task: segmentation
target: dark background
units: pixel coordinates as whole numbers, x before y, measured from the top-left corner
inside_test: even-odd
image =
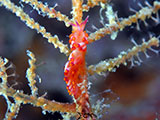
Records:
[[[143,62],[140,66],[136,65],[132,67],[129,61],[127,66],[122,65],[113,73],[105,73],[104,76],[94,75],[89,77],[89,81],[92,82],[92,88],[90,89],[91,101],[93,104],[98,100],[105,98],[105,104],[111,107],[103,111],[103,120],[154,120],[155,118],[159,118],[160,106],[160,98],[159,94],[160,84],[160,62],[159,64],[160,57],[151,51],[146,51],[150,57],[149,59],[142,53],[139,54]],[[67,60],[67,57],[59,52],[59,49],[55,49],[53,45],[49,44],[46,39],[29,28],[12,13],[3,7],[0,7],[0,55],[9,59],[16,67],[9,71],[8,74],[16,72],[16,76],[8,78],[9,84],[10,85],[17,83],[19,84],[14,86],[15,89],[23,90],[25,94],[30,94],[30,90],[27,84],[27,80],[25,77],[25,72],[28,66],[26,50],[32,51],[36,56],[38,66],[36,72],[42,80],[40,84],[37,78],[37,85],[39,89],[39,96],[43,95],[47,92],[46,98],[50,100],[55,100],[61,102],[73,102],[71,96],[68,95],[65,82],[63,80],[63,71],[64,65]],[[143,21],[138,21],[141,29],[140,31],[135,30],[136,24],[126,28],[121,32],[118,33],[116,40],[111,40],[108,35],[102,39],[91,44],[88,47],[86,58],[87,65],[95,64],[102,60],[115,57],[122,51],[126,51],[135,45],[130,41],[132,36],[138,44],[142,44],[142,38],[148,39],[149,33],[156,36],[160,36],[160,24],[156,24],[153,20],[147,18],[148,27],[145,27]],[[60,40],[67,44],[68,44],[68,37],[71,32],[71,27],[67,28],[62,21],[61,23],[55,19],[49,19],[40,15],[28,5],[20,3],[16,0],[14,0],[15,4],[22,6],[25,12],[36,21],[45,27],[53,35],[55,34],[59,36]],[[20,111],[16,120],[57,120],[61,117],[59,113],[54,114],[46,112],[46,115],[42,114],[41,108],[36,108],[28,104],[21,106]],[[137,12],[140,8],[137,3],[141,3],[144,7],[144,0],[111,0],[111,4],[117,13],[119,18],[125,18],[135,13],[128,10],[133,7]],[[85,19],[88,14],[89,18],[86,29],[89,33],[96,31],[92,27],[94,24],[98,29],[104,26],[100,22],[99,7],[95,7],[87,13],[85,11],[83,19]],[[71,18],[70,12],[71,10],[71,1],[67,0],[45,0],[41,1],[53,7],[57,2],[58,6],[55,8]],[[4,115],[7,106],[4,98],[0,95],[0,119],[4,119]],[[147,0],[152,5],[154,0]],[[106,91],[111,88],[111,93]],[[106,24],[108,19],[104,17]],[[159,50],[160,48],[154,48],[155,50]],[[103,16],[105,15],[105,11],[103,11]]]

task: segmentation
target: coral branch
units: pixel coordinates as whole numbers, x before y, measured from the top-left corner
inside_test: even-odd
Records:
[[[10,102],[7,95],[6,96],[6,91],[4,90],[0,90],[0,95],[3,95],[6,100],[7,104],[7,109],[6,113],[5,118],[4,120],[11,120],[16,117],[17,113],[18,115],[20,105],[21,103],[19,102],[15,103],[15,104]],[[7,80],[8,76],[6,72],[6,71],[8,68],[4,66],[8,63],[8,59],[4,58],[3,60],[0,56],[0,78],[2,79],[2,83],[1,81],[0,86],[2,86],[5,90],[7,87]]]
[[[99,5],[99,3],[101,3],[105,4],[109,1],[107,0],[88,0],[87,3],[88,4],[83,4],[82,9],[83,7],[83,11],[88,12],[90,8],[92,8]]]
[[[17,103],[19,102],[15,103],[16,104],[12,103],[10,107],[10,109],[9,107],[10,112],[7,112],[5,116],[7,117],[3,120],[13,120],[13,118],[16,118],[20,108],[21,103]]]
[[[83,15],[82,10],[82,6],[83,0],[72,0],[72,9],[73,21],[77,21],[78,23],[82,23],[82,17]]]
[[[76,112],[75,107],[76,109],[75,104],[62,103],[56,102],[52,100],[53,101],[50,101],[42,97],[38,97],[38,98],[34,96],[30,96],[23,93],[22,91],[16,90],[10,87],[11,88],[6,87],[6,89],[1,83],[0,85],[0,95],[3,95],[8,96],[14,98],[15,101],[25,104],[29,104],[27,103],[34,105],[32,106],[40,107],[44,110],[52,112],[59,111],[63,112],[74,113]]]
[[[102,38],[103,37],[108,34],[112,34],[114,32],[119,30],[122,31],[125,27],[130,26],[134,23],[137,23],[138,21],[138,19],[144,21],[147,19],[145,18],[151,18],[152,16],[152,14],[156,14],[160,8],[160,2],[156,1],[155,0],[153,7],[144,7],[133,15],[128,17],[128,18],[123,19],[119,22],[117,22],[117,23],[113,25],[113,24],[108,27],[105,27],[100,29],[95,32],[90,34],[88,39],[90,43],[91,43]]]
[[[36,67],[35,65],[36,59],[34,54],[28,50],[27,49],[27,54],[30,58],[28,61],[30,66],[27,70],[26,72],[26,76],[29,82],[29,85],[33,96],[36,96],[38,93],[38,88],[36,86],[36,80],[35,79],[36,75],[35,71]]]
[[[73,21],[69,20],[68,16],[65,15],[60,12],[55,10],[54,7],[50,7],[49,9],[48,5],[42,3],[42,2],[35,0],[21,0],[21,1],[26,3],[27,5],[28,3],[34,8],[32,9],[36,9],[38,12],[42,12],[42,14],[48,16],[50,18],[57,18],[57,20],[62,21],[63,21],[68,28],[69,26],[71,25],[67,23],[71,23]]]
[[[21,20],[26,23],[26,25],[32,29],[38,30],[37,31],[37,32],[42,34],[43,37],[48,39],[48,42],[54,44],[55,48],[59,47],[61,53],[63,53],[67,55],[69,54],[69,48],[61,42],[59,40],[57,36],[58,35],[53,36],[48,32],[46,32],[46,29],[42,26],[41,26],[31,18],[24,12],[22,8],[17,6],[9,0],[0,0],[0,4],[1,2],[3,6],[4,6],[11,11],[16,14],[16,16],[20,17]]]
[[[90,75],[94,75],[92,74],[96,73],[101,75],[102,72],[108,71],[112,71],[114,68],[119,67],[120,64],[126,64],[126,61],[131,59],[135,56],[139,56],[138,55],[139,52],[143,52],[145,53],[147,48],[151,48],[149,47],[154,46],[158,47],[159,45],[159,39],[154,37],[152,38],[147,42],[144,42],[140,45],[135,46],[131,49],[130,49],[126,52],[122,51],[118,56],[119,57],[111,59],[103,61],[102,61],[99,63],[95,65],[90,65],[88,68],[88,72]]]
[[[7,86],[7,78],[8,76],[6,72],[7,68],[4,66],[8,63],[8,59],[4,58],[3,60],[0,56],[0,78],[2,79],[2,83],[0,83],[4,86]]]
[[[146,27],[147,25],[147,19],[152,19],[155,23],[159,24],[160,20],[159,16],[160,2],[155,0],[152,6],[149,2],[145,1],[146,7],[142,6],[139,1],[138,5],[141,9],[138,11],[132,10],[136,13],[128,17],[119,19],[116,12],[112,9],[112,5],[109,4],[110,0],[86,0],[84,1],[88,3],[84,3],[83,0],[72,0],[72,19],[58,11],[55,10],[55,7],[50,7],[46,4],[40,0],[18,0],[25,4],[29,5],[41,15],[50,18],[55,18],[60,21],[63,21],[67,27],[72,25],[72,32],[69,36],[70,39],[69,42],[71,50],[64,44],[59,39],[57,35],[52,36],[51,33],[47,32],[46,28],[42,26],[32,18],[28,14],[23,11],[23,6],[18,6],[11,0],[0,0],[0,5],[11,11],[13,13],[23,21],[29,28],[34,29],[44,37],[49,43],[53,44],[55,48],[59,48],[61,53],[63,53],[68,56],[69,56],[68,61],[65,65],[64,70],[64,79],[67,85],[68,92],[72,95],[73,103],[62,103],[47,99],[42,96],[38,96],[38,89],[36,85],[36,59],[34,54],[28,50],[27,51],[29,67],[26,72],[26,76],[31,91],[30,95],[26,94],[21,90],[16,89],[11,85],[14,80],[9,79],[15,79],[15,73],[12,65],[8,59],[0,57],[0,94],[5,100],[7,109],[5,112],[5,116],[4,120],[10,120],[15,119],[19,111],[22,104],[30,104],[35,107],[40,107],[44,113],[46,111],[53,113],[56,111],[59,111],[64,119],[71,119],[73,117],[78,120],[91,120],[105,119],[108,114],[104,116],[104,113],[108,112],[108,108],[110,108],[110,103],[113,103],[111,93],[111,89],[97,94],[92,97],[92,93],[96,93],[100,90],[92,90],[90,95],[89,91],[91,84],[87,78],[89,74],[92,75],[96,73],[100,75],[107,71],[115,72],[118,67],[122,64],[127,65],[128,61],[131,62],[130,66],[139,65],[142,61],[139,56],[141,51],[148,59],[147,49],[159,55],[159,51],[150,47],[159,47],[160,37],[157,38],[150,35],[150,39],[146,42],[143,38],[143,42],[139,45],[132,39],[134,46],[126,51],[122,51],[117,57],[107,59],[104,61],[102,61],[95,65],[90,65],[87,69],[86,65],[85,54],[86,56],[87,46],[88,42],[91,43],[103,37],[107,34],[111,36],[111,39],[115,39],[119,31],[122,31],[125,27],[130,26],[130,28],[135,27],[131,24],[137,24],[137,28],[139,31],[141,27],[138,22],[139,20],[143,22]],[[86,22],[87,24],[88,17],[83,22],[83,12],[87,12],[95,6],[100,6],[100,23],[102,23],[104,27],[99,29],[95,27],[96,32],[90,34],[90,36],[84,31]],[[101,97],[108,97],[107,99],[103,98],[100,101]],[[146,30],[153,31],[156,29],[150,30],[150,28]],[[156,31],[154,36],[158,36]],[[103,22],[108,21],[108,24]],[[46,51],[42,50],[43,54]],[[104,19],[104,13],[106,19]],[[102,11],[106,10],[105,13]],[[102,93],[107,93],[106,95]],[[115,119],[119,117],[117,116]]]
[[[35,78],[34,69],[35,71],[35,66],[34,64],[36,60],[33,54],[29,51],[26,52],[28,52],[28,56],[32,59],[29,60],[30,67],[27,71],[27,77],[30,83],[30,86],[32,91],[32,95],[27,95],[23,93],[23,91],[16,90],[11,87],[8,87],[7,84],[7,77],[8,77],[6,72],[7,68],[7,67],[4,66],[8,63],[8,59],[5,58],[5,59],[0,58],[0,77],[2,80],[2,82],[0,84],[0,95],[4,96],[4,97],[6,100],[8,106],[7,109],[6,114],[6,118],[4,119],[10,120],[13,118],[15,118],[18,113],[19,109],[21,103],[26,104],[31,104],[34,106],[40,107],[44,110],[52,112],[58,111],[72,113],[73,115],[76,111],[76,107],[74,103],[73,104],[63,103],[55,102],[54,100],[50,101],[42,97],[36,97],[37,89],[37,87],[35,90],[35,82],[33,79]],[[9,97],[11,97],[14,99],[15,103],[16,104],[9,102],[11,101],[7,98]]]

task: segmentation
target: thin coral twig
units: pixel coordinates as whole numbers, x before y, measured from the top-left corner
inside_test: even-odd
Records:
[[[15,104],[10,102],[8,96],[6,95],[6,91],[1,89],[0,91],[0,95],[4,96],[5,100],[6,98],[7,106],[7,111],[6,109],[5,119],[3,120],[13,120],[11,119],[15,118],[19,111],[20,105],[22,103],[18,102],[15,102]],[[7,62],[9,62],[8,59],[4,58],[3,60],[0,56],[0,78],[2,79],[2,83],[1,81],[0,86],[2,86],[5,90],[7,87],[7,80],[8,76],[6,72],[8,68],[4,66],[9,63]]]
[[[67,55],[69,55],[70,50],[68,49],[70,48],[66,47],[68,46],[59,41],[58,36],[56,35],[52,36],[51,33],[45,31],[47,30],[43,27],[44,26],[38,25],[40,24],[36,22],[25,13],[21,7],[19,7],[13,3],[9,0],[0,0],[0,3],[4,6],[11,11],[16,14],[16,16],[20,17],[21,20],[26,23],[26,25],[32,29],[38,30],[36,31],[39,33],[41,33],[44,38],[47,38],[48,42],[53,44],[55,47],[55,48],[59,47],[61,53],[63,53]]]
[[[4,116],[6,116],[4,120],[12,120],[17,117],[17,115],[19,112],[21,103],[17,102],[14,104],[13,102],[11,105],[9,110],[11,111],[7,112],[8,113]]]
[[[76,22],[81,23],[82,22],[82,18],[83,14],[82,9],[83,0],[72,0],[72,9],[73,21],[78,21]]]
[[[31,51],[27,50],[27,54],[30,58],[28,61],[28,62],[30,66],[27,70],[26,73],[26,77],[28,80],[31,91],[33,96],[36,96],[38,93],[38,88],[36,86],[36,79],[35,81],[36,75],[35,71],[36,69],[36,65],[35,64],[36,60],[35,56]]]
[[[120,31],[118,30],[122,31],[125,27],[130,26],[134,23],[137,23],[138,21],[138,19],[144,21],[147,19],[145,18],[150,18],[153,16],[151,15],[157,13],[157,12],[160,8],[160,2],[156,1],[155,1],[153,5],[153,7],[144,7],[133,15],[120,21],[113,25],[111,25],[107,27],[106,26],[100,29],[95,32],[90,34],[88,38],[89,42],[91,43],[95,41],[100,39],[106,35],[109,34],[109,35],[116,31]]]
[[[95,65],[90,65],[88,68],[88,73],[92,75],[96,73],[101,75],[102,72],[111,71],[115,68],[118,67],[119,67],[120,64],[126,64],[126,61],[133,58],[134,56],[138,56],[138,53],[141,52],[146,52],[146,49],[152,47],[150,46],[154,46],[158,47],[159,45],[159,39],[154,37],[152,38],[147,42],[144,42],[140,45],[135,46],[131,49],[130,49],[126,52],[124,52],[124,51],[119,54],[118,57],[111,59],[103,61],[102,61],[99,63]]]
[[[88,12],[90,8],[92,8],[99,5],[99,3],[101,3],[105,4],[109,1],[107,0],[88,0],[87,3],[88,4],[83,4],[82,9],[83,7],[83,11]]]
[[[44,110],[53,112],[58,111],[72,113],[74,114],[76,110],[75,110],[76,108],[74,103],[71,104],[67,103],[62,103],[56,102],[52,100],[53,101],[48,100],[43,97],[38,97],[34,95],[27,95],[23,93],[23,91],[16,90],[11,87],[8,87],[7,84],[7,78],[8,76],[6,72],[7,68],[4,66],[8,63],[8,59],[5,58],[5,59],[0,58],[0,77],[2,80],[2,82],[0,84],[0,95],[4,96],[8,104],[8,109],[6,113],[6,114],[11,116],[11,118],[13,113],[18,114],[13,110],[12,109],[12,105],[8,98],[8,97],[12,97],[14,99],[17,110],[19,109],[17,108],[21,103],[26,104],[32,104],[34,106],[40,107]],[[11,113],[7,112],[10,111]]]
[[[49,17],[50,18],[57,18],[57,20],[62,21],[63,21],[68,28],[69,26],[71,25],[67,23],[72,23],[72,21],[68,18],[69,17],[63,14],[59,11],[56,11],[54,7],[48,7],[48,5],[46,5],[39,1],[35,0],[21,0],[21,1],[26,3],[32,6],[32,8],[37,10],[38,12],[41,11],[43,15],[45,15]]]
[[[0,78],[2,79],[2,83],[1,83],[5,88],[7,85],[7,80],[8,76],[6,72],[7,70],[8,69],[4,66],[9,62],[8,59],[4,58],[3,60],[0,56]]]
[[[74,103],[72,104],[66,103],[62,103],[56,102],[52,100],[52,101],[46,99],[42,97],[38,97],[30,95],[27,95],[22,92],[23,91],[16,90],[10,87],[11,88],[5,87],[1,84],[0,85],[0,93],[6,96],[8,96],[14,98],[15,101],[25,104],[32,104],[33,106],[40,107],[44,110],[52,112],[59,111],[63,112],[74,113],[76,112],[75,108],[76,108]]]

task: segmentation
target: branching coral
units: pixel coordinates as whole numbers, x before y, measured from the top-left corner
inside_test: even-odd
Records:
[[[29,66],[26,72],[26,76],[31,92],[30,96],[26,94],[21,90],[17,90],[7,84],[9,76],[6,71],[12,67],[9,65],[7,68],[7,64],[10,64],[7,58],[0,58],[0,76],[1,80],[0,87],[0,95],[4,97],[7,103],[7,109],[6,114],[4,119],[9,120],[16,118],[19,112],[20,106],[23,104],[30,104],[37,107],[41,107],[43,110],[54,113],[55,111],[59,111],[63,116],[65,120],[71,117],[75,117],[77,119],[85,120],[96,119],[100,119],[104,111],[100,109],[102,108],[109,107],[104,103],[104,100],[100,101],[99,99],[95,105],[90,104],[90,94],[88,94],[89,84],[88,80],[86,76],[88,75],[92,75],[96,73],[100,75],[105,72],[109,71],[115,72],[116,68],[117,68],[122,64],[126,65],[128,60],[130,60],[132,65],[135,62],[139,63],[141,61],[139,57],[139,53],[141,52],[148,56],[146,52],[148,48],[149,49],[154,52],[159,53],[150,47],[159,47],[159,37],[152,35],[150,36],[149,40],[143,40],[142,44],[138,45],[134,40],[131,41],[135,44],[130,50],[129,48],[126,52],[122,51],[117,57],[104,60],[95,65],[91,65],[87,67],[85,63],[85,54],[83,54],[83,67],[88,69],[86,70],[82,69],[81,62],[82,62],[77,54],[80,52],[74,52],[73,46],[81,52],[80,48],[82,48],[81,44],[83,40],[82,36],[77,33],[85,33],[81,31],[81,29],[83,22],[83,12],[88,12],[92,8],[96,6],[100,6],[102,11],[106,11],[106,17],[109,23],[105,23],[102,19],[103,27],[91,33],[85,37],[86,41],[90,44],[106,36],[107,35],[111,35],[111,39],[115,39],[120,31],[124,30],[127,27],[136,24],[139,26],[138,20],[143,21],[147,27],[146,19],[151,19],[155,21],[153,22],[159,23],[158,12],[160,8],[160,2],[155,0],[151,6],[147,1],[145,7],[141,6],[140,10],[135,12],[135,14],[130,16],[127,18],[119,18],[116,12],[111,8],[110,1],[106,0],[87,0],[86,5],[83,0],[72,0],[72,12],[71,10],[72,17],[71,19],[66,15],[63,14],[54,7],[49,7],[48,5],[36,0],[21,0],[22,3],[28,4],[40,14],[49,18],[54,18],[65,23],[66,27],[72,26],[72,35],[77,37],[70,41],[70,45],[71,49],[67,45],[60,41],[57,35],[52,36],[50,32],[47,32],[46,28],[41,25],[32,18],[26,13],[24,12],[23,7],[17,5],[10,0],[0,0],[0,4],[13,13],[30,28],[35,30],[47,39],[48,43],[53,44],[55,48],[59,48],[60,52],[66,54],[64,55],[69,56],[69,62],[73,62],[72,57],[77,55],[76,60],[78,64],[75,71],[76,77],[73,75],[69,75],[70,78],[73,78],[68,82],[73,82],[68,88],[72,96],[74,101],[73,103],[64,103],[53,101],[48,100],[42,96],[39,97],[38,92],[38,88],[36,85],[36,75],[35,71],[37,67],[36,62],[36,57],[31,51],[27,50],[27,54],[30,59],[28,60]],[[83,102],[86,101],[81,98],[87,97],[88,104]],[[81,73],[85,74],[85,79],[82,79]],[[89,108],[88,112],[84,111],[83,112],[84,108]],[[133,57],[137,57],[138,61],[134,61]],[[81,89],[81,92],[77,92],[76,89]],[[100,17],[103,18],[103,14],[102,16],[100,12]],[[14,101],[14,102],[9,99],[11,97]],[[72,45],[74,41],[76,44]],[[65,68],[65,72],[68,70]],[[153,17],[155,15],[158,17]],[[72,91],[74,87],[74,92]],[[86,54],[86,47],[85,52]]]

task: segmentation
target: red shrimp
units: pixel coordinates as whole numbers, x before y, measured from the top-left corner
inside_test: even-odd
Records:
[[[73,96],[76,103],[78,107],[76,108],[79,110],[76,110],[82,114],[91,113],[91,110],[89,100],[88,89],[87,85],[88,85],[87,77],[87,73],[85,60],[85,56],[87,49],[88,40],[88,35],[84,30],[84,28],[87,22],[88,18],[87,16],[86,20],[79,24],[77,21],[76,24],[71,24],[74,28],[74,29],[70,35],[69,38],[70,38],[69,43],[70,43],[70,47],[72,51],[65,66],[64,71],[64,81],[65,81],[67,85],[67,89],[69,93],[69,94]]]

